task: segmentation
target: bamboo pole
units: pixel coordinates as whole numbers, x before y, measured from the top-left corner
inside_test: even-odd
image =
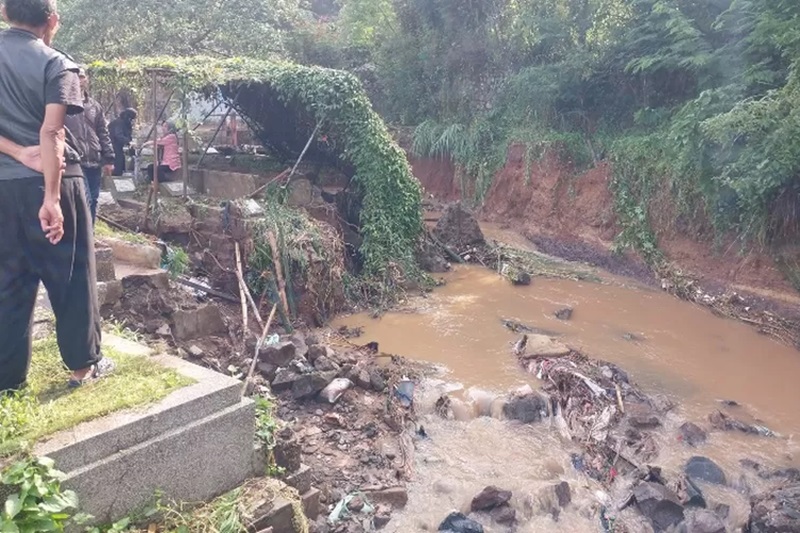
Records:
[[[244,332],[243,338],[245,337],[248,330],[249,319],[248,314],[248,304],[245,292],[245,286],[243,282],[243,276],[240,274],[238,278],[242,312]],[[241,273],[242,271],[241,255],[240,250],[239,243],[235,242],[235,253],[237,265],[237,272]]]
[[[286,293],[286,283],[283,272],[280,253],[278,249],[277,240],[273,232],[269,231],[268,234],[268,238],[272,252],[273,263],[275,266],[275,272],[277,280],[277,285],[281,302],[284,310],[287,314],[291,313],[288,303]]]
[[[189,135],[188,116],[188,100],[185,91],[182,95],[182,108],[183,134],[183,147],[181,160],[182,164],[183,197],[185,200],[188,196],[188,190],[189,168],[188,161],[189,143],[190,139]]]

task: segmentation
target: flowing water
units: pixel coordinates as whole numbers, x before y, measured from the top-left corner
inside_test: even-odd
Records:
[[[797,447],[792,436],[800,431],[800,387],[796,386],[800,371],[800,353],[758,333],[745,324],[715,316],[707,310],[655,290],[634,286],[609,278],[603,283],[536,278],[530,287],[514,287],[494,273],[480,267],[462,266],[443,276],[447,285],[412,303],[412,311],[390,313],[377,320],[360,314],[343,318],[335,325],[360,326],[365,330],[359,342],[379,341],[382,351],[442,365],[447,368],[446,384],[428,386],[419,403],[430,439],[418,442],[417,478],[411,487],[409,509],[391,522],[388,530],[402,532],[433,530],[450,510],[461,508],[482,488],[490,483],[512,490],[523,521],[518,531],[598,531],[598,520],[586,510],[598,502],[597,489],[573,471],[569,459],[572,444],[563,442],[546,426],[520,427],[484,416],[493,397],[525,384],[536,386],[536,377],[522,372],[511,353],[511,345],[519,336],[502,325],[502,319],[512,319],[548,334],[589,356],[618,364],[648,393],[666,394],[680,406],[667,419],[660,435],[662,454],[652,463],[676,472],[691,455],[701,453],[714,459],[735,478],[741,471],[738,460],[748,457],[774,467],[796,465]],[[686,419],[708,428],[707,417],[725,399],[741,404],[732,414],[752,416],[784,437],[776,439],[712,432],[708,444],[697,451],[675,442],[676,428]],[[562,479],[572,482],[576,505],[557,522],[534,512],[530,500],[540,487]],[[424,414],[444,387],[463,390],[465,400],[455,412],[462,421],[446,421]],[[744,499],[724,491],[713,496],[732,505],[731,526],[744,520],[748,509]],[[575,309],[571,321],[560,321],[553,314],[564,306]]]

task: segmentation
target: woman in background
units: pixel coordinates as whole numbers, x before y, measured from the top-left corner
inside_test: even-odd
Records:
[[[114,152],[114,163],[113,176],[122,176],[126,169],[126,149],[131,143],[133,139],[133,129],[134,123],[137,117],[136,109],[128,108],[121,112],[119,116],[110,123],[108,127]]]
[[[182,164],[180,154],[178,132],[177,128],[172,121],[167,121],[162,124],[162,137],[156,140],[156,144],[162,151],[158,166],[159,181],[170,176],[175,172],[180,169]],[[150,181],[154,180],[154,163],[147,166],[147,173]],[[144,145],[145,146],[152,145],[152,140]]]

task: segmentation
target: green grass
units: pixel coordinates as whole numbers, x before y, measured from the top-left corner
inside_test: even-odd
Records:
[[[29,387],[23,391],[10,395],[0,395],[0,457],[12,455],[27,448],[43,437],[122,409],[137,407],[156,402],[178,388],[190,384],[191,380],[179,374],[174,370],[165,368],[142,356],[136,356],[109,350],[103,351],[116,362],[117,368],[113,375],[75,390],[68,390],[67,385],[69,373],[62,364],[55,339],[51,337],[34,343],[34,353],[29,376]]]
[[[95,235],[101,238],[105,237],[110,238],[115,238],[136,244],[149,244],[152,242],[145,235],[138,233],[121,231],[113,228],[103,221],[98,219],[95,225]]]

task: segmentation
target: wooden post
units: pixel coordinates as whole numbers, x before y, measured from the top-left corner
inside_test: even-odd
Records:
[[[154,139],[153,149],[154,155],[153,179],[152,188],[153,186],[154,205],[156,209],[158,205],[159,171],[158,144],[157,142],[158,138],[157,127],[160,116],[157,104],[157,95],[158,83],[157,72],[154,72],[152,82],[152,91],[153,113],[154,121],[153,125]]]
[[[189,167],[188,162],[189,142],[190,138],[189,134],[188,115],[188,101],[186,93],[184,92],[182,100],[182,111],[183,131],[182,170],[183,192],[183,197],[185,200],[188,196],[188,191]]]

